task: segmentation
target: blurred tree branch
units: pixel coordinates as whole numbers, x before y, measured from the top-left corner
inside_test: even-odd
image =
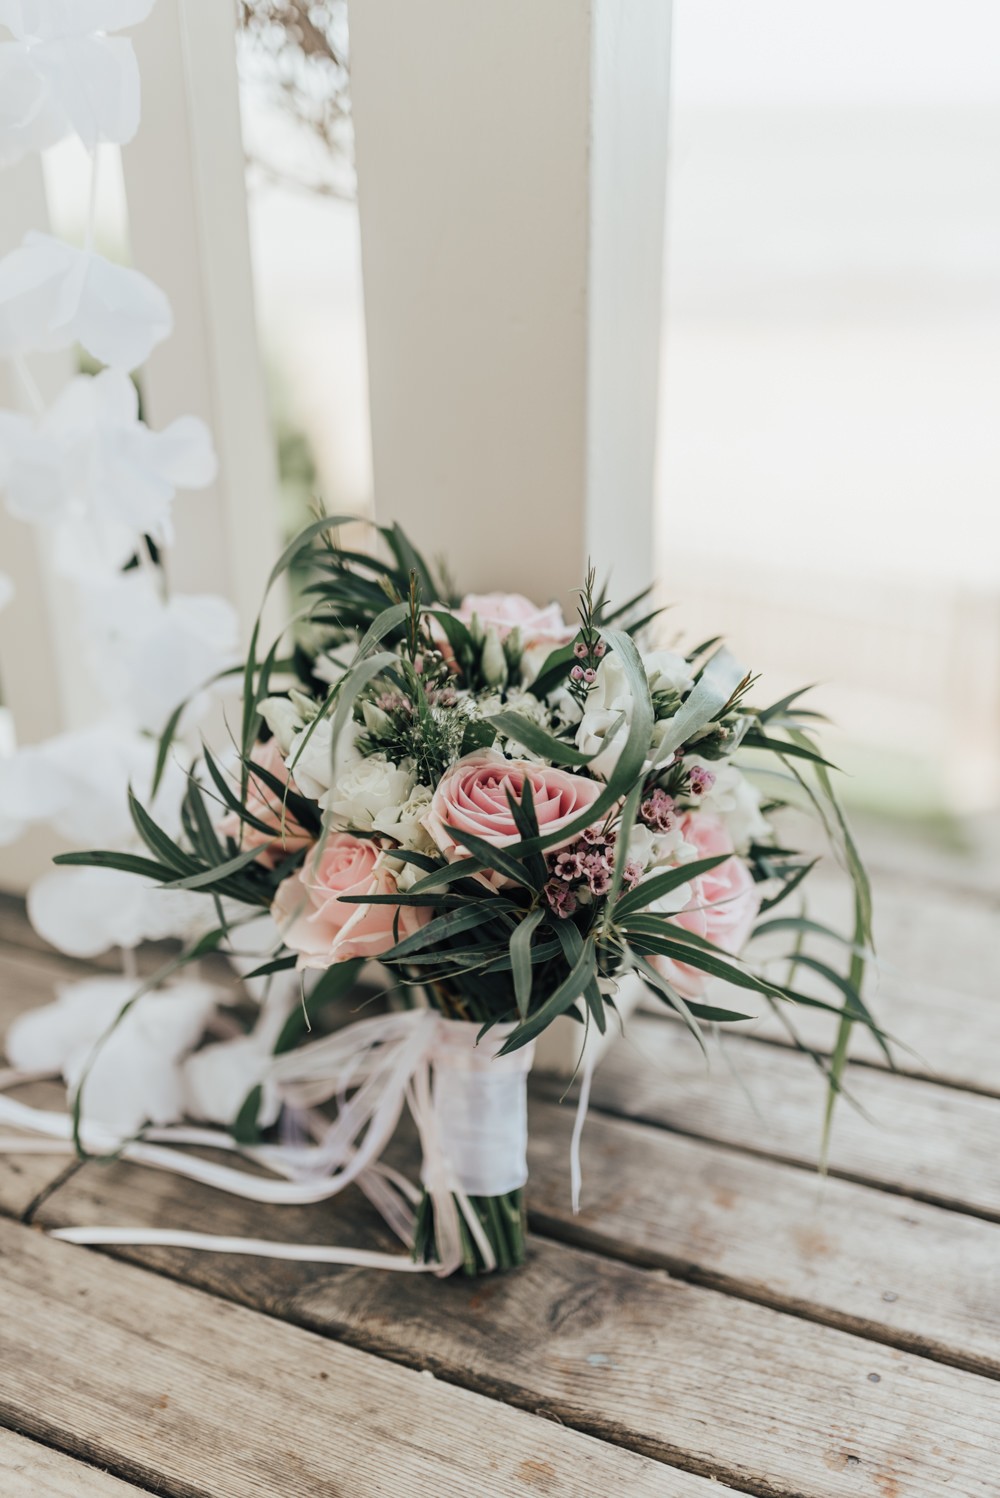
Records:
[[[265,180],[289,183],[333,197],[352,198],[354,182],[348,65],[346,0],[241,0],[240,13],[242,32],[240,53],[241,77],[275,117],[263,141],[249,143],[248,153],[252,169]],[[281,129],[281,117],[289,128]]]

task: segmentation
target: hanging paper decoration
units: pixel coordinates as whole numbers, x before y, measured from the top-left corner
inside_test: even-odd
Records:
[[[158,434],[139,419],[137,391],[131,379],[121,371],[108,369],[95,376],[81,375],[68,384],[45,414],[36,421],[20,413],[0,411],[0,487],[6,490],[8,511],[22,520],[60,528],[55,557],[61,570],[88,577],[121,569],[136,551],[136,536],[149,536],[161,547],[172,543],[171,508],[177,488],[199,488],[211,482],[218,468],[208,427],[198,418],[182,416]]]
[[[152,9],[153,0],[0,0],[0,23],[12,33],[14,40],[0,44],[0,165],[10,165],[29,152],[43,150],[74,132],[89,150],[102,142],[123,144],[133,139],[140,117],[140,81],[134,50],[130,39],[108,35],[143,20]]]
[[[167,297],[150,279],[134,269],[118,265],[91,250],[79,249],[47,235],[32,231],[25,236],[22,245],[0,260],[0,356],[71,348],[77,342],[99,362],[127,371],[137,367],[172,330],[172,314]]]

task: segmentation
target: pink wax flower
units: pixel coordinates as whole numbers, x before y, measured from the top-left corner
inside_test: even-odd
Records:
[[[672,921],[733,955],[738,955],[750,934],[759,910],[760,896],[748,868],[738,856],[733,857],[692,881],[692,897],[685,909],[672,917]],[[733,852],[733,843],[723,823],[716,817],[700,812],[688,812],[681,820],[681,830],[684,841],[696,847],[698,860]],[[708,975],[687,964],[661,955],[650,959],[662,975],[687,997],[698,997],[705,989]]]
[[[345,832],[329,835],[319,857],[309,855],[302,867],[279,885],[270,910],[286,945],[298,955],[297,967],[322,969],[353,958],[376,958],[429,920],[430,910],[421,907],[346,902],[344,896],[397,893],[395,874],[384,865],[378,844]]]
[[[656,788],[640,805],[640,817],[645,825],[655,831],[666,833],[672,829],[676,821],[674,799],[660,788]]]
[[[272,867],[283,858],[309,845],[313,838],[301,826],[283,803],[281,795],[251,773],[247,785],[246,809],[251,816],[272,830],[268,832],[243,821],[235,811],[230,812],[217,824],[220,834],[234,839],[242,850],[258,847],[266,848],[256,861],[264,867]],[[276,740],[272,739],[265,743],[256,743],[251,754],[251,761],[295,792],[297,788],[288,771]]]
[[[714,772],[703,766],[696,765],[689,771],[688,784],[689,794],[696,797],[700,797],[708,793],[715,784],[716,776]]]
[[[602,786],[596,781],[533,761],[509,760],[494,750],[482,750],[463,757],[444,774],[435,791],[422,825],[449,862],[470,856],[447,829],[451,827],[469,833],[494,846],[503,847],[522,840],[506,799],[508,790],[515,801],[521,802],[525,783],[529,783],[541,835],[557,832],[583,814],[601,794]],[[498,885],[499,875],[489,881]]]
[[[576,911],[578,902],[575,894],[568,884],[557,878],[549,881],[545,886],[543,892],[550,908],[560,919],[567,919]]]

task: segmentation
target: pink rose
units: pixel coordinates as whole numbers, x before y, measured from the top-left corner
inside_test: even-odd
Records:
[[[389,904],[347,903],[344,896],[397,893],[396,876],[382,863],[378,844],[346,833],[330,834],[318,860],[315,853],[307,857],[302,867],[278,886],[270,911],[288,947],[299,954],[297,967],[326,969],[335,963],[359,957],[376,958],[429,920],[429,909]]]
[[[733,857],[692,881],[693,891],[691,900],[684,910],[672,917],[673,922],[711,942],[732,955],[738,955],[749,936],[759,910],[760,896],[748,868],[738,856]],[[697,857],[701,859],[734,852],[734,845],[723,823],[715,816],[696,811],[685,814],[680,823],[683,839],[697,848]],[[686,997],[697,997],[705,990],[707,975],[690,965],[662,956],[651,958],[656,969]]]
[[[282,797],[256,776],[250,775],[247,786],[246,811],[274,831],[271,835],[243,821],[235,811],[228,813],[218,824],[219,833],[234,839],[242,850],[259,847],[268,849],[256,861],[264,867],[273,867],[280,859],[309,845],[313,840],[283,804]],[[265,744],[257,742],[251,753],[252,762],[293,790],[298,790],[289,774],[276,740],[272,739]]]
[[[510,760],[493,750],[480,750],[461,759],[444,774],[435,791],[428,811],[422,819],[425,828],[449,862],[470,856],[446,828],[451,827],[471,834],[498,848],[521,841],[507,798],[507,791],[520,803],[526,781],[530,786],[540,832],[544,836],[569,825],[591,806],[603,790],[602,784],[551,766],[523,760]]]
[[[552,649],[569,642],[577,632],[577,626],[567,625],[559,605],[555,602],[542,609],[521,594],[467,594],[455,612],[458,619],[467,625],[471,623],[473,615],[477,615],[484,629],[493,625],[502,641],[515,627],[520,630],[522,646],[527,649],[544,643]]]

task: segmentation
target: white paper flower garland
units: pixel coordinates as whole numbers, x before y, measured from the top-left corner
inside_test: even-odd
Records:
[[[179,700],[194,697],[180,730],[194,728],[207,706],[204,685],[237,657],[236,612],[225,598],[169,596],[156,557],[172,544],[175,493],[211,484],[217,465],[210,432],[200,419],[185,415],[157,433],[141,419],[138,392],[130,375],[172,331],[173,315],[165,293],[137,269],[116,264],[94,249],[98,145],[131,141],[140,123],[140,80],[131,39],[117,34],[147,18],[155,0],[0,0],[0,24],[11,36],[0,44],[0,167],[76,135],[91,155],[91,208],[85,243],[79,247],[35,230],[0,260],[0,356],[12,361],[32,410],[0,410],[0,491],[11,515],[44,531],[55,570],[71,579],[80,627],[104,719],[0,759],[0,841],[12,841],[34,822],[46,822],[71,841],[126,850],[137,843],[122,790],[130,784],[145,798],[152,784],[156,739]],[[63,868],[44,874],[29,893],[29,914],[43,937],[78,957],[173,934],[187,937],[215,920],[205,897],[186,891],[165,892],[111,870]],[[136,1083],[129,1096],[110,1095],[95,1072],[84,1099],[85,1113],[124,1129],[182,1117],[186,1091],[182,1064],[216,1011],[217,991],[191,983],[144,996],[117,1030],[106,1057],[109,1070]],[[69,986],[54,1005],[31,1014],[7,1039],[11,1061],[62,1073],[71,1086],[95,1038],[134,990],[129,978]],[[79,346],[104,369],[74,377],[47,407],[34,384],[26,357]],[[171,763],[156,799],[164,826],[178,825],[184,770]],[[10,595],[10,580],[3,577],[0,602]]]

